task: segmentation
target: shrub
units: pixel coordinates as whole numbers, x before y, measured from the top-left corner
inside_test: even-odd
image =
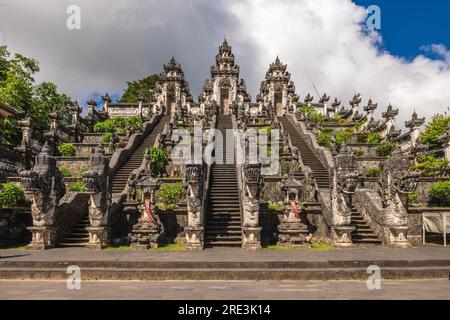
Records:
[[[432,185],[429,190],[430,200],[431,203],[438,205],[446,206],[450,205],[450,181],[443,181]]]
[[[171,210],[178,207],[179,202],[184,199],[184,187],[182,183],[177,183],[175,184],[162,184],[160,188],[157,192],[157,197],[160,202],[158,203],[158,207],[163,210]]]
[[[408,195],[408,202],[411,204],[417,204],[419,201],[419,195],[415,193],[413,193]]]
[[[339,151],[343,145],[347,143],[353,135],[353,132],[350,130],[340,130],[336,132],[335,140],[336,148]]]
[[[427,124],[425,131],[421,135],[420,139],[421,143],[429,145],[431,149],[438,147],[439,143],[438,138],[446,133],[448,125],[450,124],[450,116],[437,115],[433,117],[431,122]]]
[[[152,160],[150,165],[150,169],[153,176],[158,177],[159,177],[163,176],[166,172],[166,165],[168,161],[167,153],[162,149],[155,147],[151,147],[146,149],[146,153],[150,151],[152,152]]]
[[[449,165],[449,162],[446,160],[436,159],[435,156],[431,155],[421,155],[416,158],[418,163],[414,169],[419,170],[420,170],[422,174],[426,175],[430,175],[437,174]]]
[[[341,125],[347,125],[348,123],[346,119],[341,119],[337,122]]]
[[[312,112],[308,115],[308,120],[314,123],[319,124],[325,121],[326,119],[326,117],[320,113],[316,111]]]
[[[268,209],[276,211],[280,211],[284,210],[284,204],[280,203],[276,203],[270,202],[268,204]]]
[[[107,120],[100,122],[99,122],[94,125],[94,131],[97,132],[111,132],[111,133],[115,132],[116,126],[113,120],[114,119],[107,119]]]
[[[358,157],[362,157],[365,153],[365,150],[362,148],[360,148],[356,150],[356,154]]]
[[[323,133],[319,133],[317,136],[317,141],[320,146],[328,148],[331,148],[332,140],[332,134]]]
[[[325,127],[321,129],[321,132],[324,133],[333,133],[334,129],[329,127]]]
[[[69,191],[76,192],[84,192],[85,190],[85,186],[82,180],[78,180],[69,187]]]
[[[396,143],[392,142],[386,142],[379,144],[376,148],[376,154],[379,156],[389,156],[393,152],[397,145]]]
[[[24,200],[24,193],[21,188],[16,185],[12,183],[9,182],[4,184],[1,191],[0,192],[0,206],[4,208],[8,208],[15,207],[19,204],[18,203]]]
[[[135,116],[129,117],[117,117],[103,121],[104,122],[99,122],[94,125],[94,131],[98,132],[107,133],[105,132],[113,133],[124,134],[128,127],[132,133],[138,131],[142,127],[142,122],[139,118]]]
[[[368,134],[366,141],[367,143],[376,144],[380,142],[380,137],[378,133],[372,133]]]
[[[61,174],[65,177],[71,177],[72,175],[72,174],[69,169],[68,169],[64,167],[60,167],[59,170]]]
[[[369,177],[379,177],[381,174],[381,169],[379,168],[368,168],[366,171],[366,176]]]
[[[58,150],[61,156],[66,157],[72,157],[76,155],[76,148],[73,144],[67,143],[66,143],[58,146]]]
[[[113,136],[114,135],[114,144],[117,140],[117,136],[115,136],[114,133],[109,132],[105,132],[104,134],[103,132],[102,138],[102,142],[106,144],[109,144],[109,142],[111,138],[111,136]]]

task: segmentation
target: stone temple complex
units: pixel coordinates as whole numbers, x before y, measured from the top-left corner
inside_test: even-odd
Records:
[[[269,66],[255,101],[248,94],[230,45],[225,39],[210,70],[211,78],[206,80],[197,102],[192,96],[181,66],[173,57],[164,66],[155,89],[137,103],[113,103],[107,93],[103,97],[103,106],[89,100],[87,116],[81,116],[82,109],[75,103],[71,106],[72,124],[66,127],[57,126],[57,113],[51,115],[52,123],[44,145],[37,144],[31,135],[29,118],[25,118],[19,123],[23,130],[23,139],[14,160],[2,160],[2,178],[22,187],[29,205],[28,220],[6,219],[2,226],[6,239],[25,238],[30,249],[48,249],[56,247],[82,247],[101,249],[111,246],[130,246],[136,249],[146,249],[172,243],[184,243],[187,250],[201,250],[212,247],[239,247],[256,250],[265,245],[300,246],[324,242],[335,246],[380,245],[402,247],[423,244],[423,214],[427,209],[414,206],[412,202],[428,202],[428,187],[434,182],[448,179],[448,168],[442,168],[429,177],[416,170],[417,156],[430,154],[428,148],[420,143],[420,133],[425,121],[414,112],[405,124],[407,131],[403,132],[396,127],[397,108],[387,105],[380,119],[375,118],[376,103],[357,94],[347,104],[326,95],[315,97],[307,93],[298,94],[287,67],[278,57]],[[142,124],[137,128],[130,126],[107,135],[100,128],[108,120],[135,116]],[[433,154],[443,159],[450,159],[450,133],[439,139],[441,147]],[[73,145],[74,155],[60,153],[62,145]]]

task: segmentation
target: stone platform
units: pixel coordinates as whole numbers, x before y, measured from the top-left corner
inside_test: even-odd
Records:
[[[397,249],[382,247],[357,247],[349,249],[339,249],[332,251],[315,251],[308,249],[298,249],[286,251],[261,251],[253,252],[232,248],[209,249],[201,252],[175,251],[142,251],[116,250],[94,251],[87,249],[54,249],[46,251],[0,250],[0,279],[23,279],[62,280],[67,279],[66,267],[70,265],[80,266],[82,280],[353,280],[362,280],[368,278],[367,267],[374,264],[381,268],[382,279],[415,279],[448,278],[450,271],[450,248],[430,245],[415,248]]]

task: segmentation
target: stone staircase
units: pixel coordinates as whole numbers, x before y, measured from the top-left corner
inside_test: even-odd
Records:
[[[140,167],[142,163],[144,155],[145,150],[149,147],[153,146],[155,142],[157,135],[164,130],[164,126],[166,122],[170,121],[170,115],[164,115],[160,120],[158,124],[154,128],[150,134],[146,137],[138,148],[133,152],[128,160],[115,174],[112,181],[112,193],[121,193],[125,189],[128,178],[132,171]]]
[[[205,239],[205,247],[240,247],[242,239],[241,222],[240,203],[236,169],[234,164],[216,164],[212,165],[208,207],[206,218]],[[232,129],[231,117],[221,115],[218,119],[218,128],[222,133],[224,139],[223,144],[216,147],[216,155],[222,150],[224,163],[229,163],[233,159],[233,155],[227,155],[224,147],[226,144],[226,129]]]
[[[70,233],[61,239],[57,247],[64,247],[62,248],[73,247],[84,247],[88,244],[89,240],[89,234],[85,227],[89,227],[89,219],[87,215],[80,220],[76,226],[72,229]]]
[[[282,123],[284,128],[287,132],[291,140],[292,144],[298,148],[304,165],[309,166],[312,170],[314,174],[319,189],[328,189],[330,185],[330,179],[328,171],[309,146],[303,138],[297,131],[291,121],[286,117],[278,117],[279,121]]]
[[[354,244],[373,245],[381,245],[382,242],[374,231],[370,225],[364,218],[360,212],[359,212],[355,206],[352,209],[351,221],[351,225],[355,227],[355,229],[352,233],[352,240]]]

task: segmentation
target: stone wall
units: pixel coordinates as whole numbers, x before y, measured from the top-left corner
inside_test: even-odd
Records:
[[[30,208],[13,208],[9,209],[2,208],[4,209],[0,209],[0,248],[4,247],[8,247],[28,244],[31,240],[31,234],[26,228],[32,225],[31,211]]]
[[[76,224],[80,221],[82,217],[88,215],[88,207],[89,195],[86,193],[78,193],[68,192],[61,200],[56,210],[57,239],[60,239],[71,231]]]
[[[64,168],[68,169],[71,173],[73,178],[74,177],[81,176],[80,171],[84,170],[89,169],[89,157],[55,157],[57,162],[57,167],[60,168]]]

